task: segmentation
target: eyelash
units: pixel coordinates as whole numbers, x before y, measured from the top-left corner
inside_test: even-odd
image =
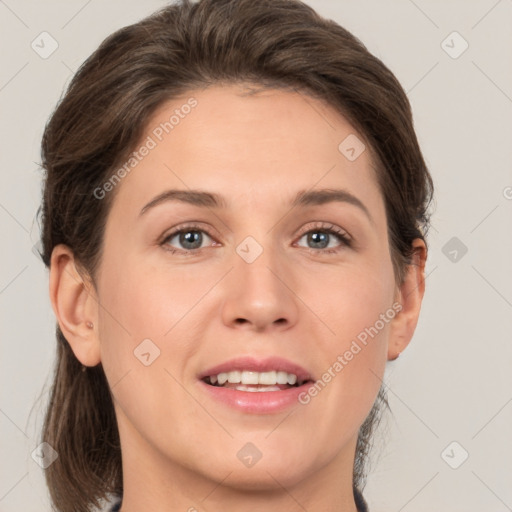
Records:
[[[169,246],[168,242],[178,234],[197,231],[204,233],[210,238],[214,238],[209,232],[202,227],[196,224],[189,224],[191,225],[180,226],[169,234],[165,236],[163,240],[159,244],[164,250],[168,251],[172,254],[181,254],[187,256],[193,256],[201,253],[206,247],[195,249],[177,249]],[[333,224],[319,223],[312,227],[309,227],[299,235],[299,240],[309,233],[320,232],[335,236],[341,242],[341,246],[352,247],[352,240],[348,234]],[[343,248],[339,247],[334,249],[330,248],[318,249],[303,247],[309,252],[316,255],[321,254],[337,254]]]

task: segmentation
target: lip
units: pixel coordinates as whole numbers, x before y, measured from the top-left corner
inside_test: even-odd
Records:
[[[269,414],[281,412],[293,406],[300,406],[299,395],[302,393],[306,393],[309,387],[314,385],[314,381],[309,381],[298,387],[293,387],[279,391],[255,392],[239,391],[235,389],[213,386],[208,384],[200,379],[199,385],[211,398],[225,405],[244,413],[257,414]]]
[[[309,372],[297,364],[279,357],[269,357],[262,360],[249,356],[235,358],[205,370],[198,375],[200,387],[214,400],[245,413],[258,414],[269,414],[283,411],[294,405],[299,405],[299,394],[306,392],[308,388],[314,384],[314,380]],[[236,370],[241,371],[248,371],[263,372],[275,370],[295,374],[298,380],[305,381],[303,385],[278,391],[256,392],[241,391],[231,388],[225,388],[208,384],[201,379],[209,376]]]
[[[258,360],[250,356],[244,356],[235,358],[210,368],[200,373],[198,377],[200,380],[206,377],[229,371],[242,371],[244,370],[258,372],[265,372],[275,370],[295,374],[298,380],[304,381],[313,379],[309,372],[299,365],[280,357],[270,357]]]

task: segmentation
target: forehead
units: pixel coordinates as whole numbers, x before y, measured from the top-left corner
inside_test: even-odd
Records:
[[[283,201],[300,191],[315,188],[343,187],[366,196],[369,201],[379,201],[374,167],[368,147],[364,145],[363,138],[347,120],[328,105],[302,93],[271,89],[249,95],[242,85],[229,85],[191,91],[160,106],[147,124],[145,132],[135,151],[144,155],[131,163],[116,193],[116,202],[141,205],[168,188],[209,190],[227,196],[226,207],[237,206],[230,203],[237,198],[246,204],[253,202]]]

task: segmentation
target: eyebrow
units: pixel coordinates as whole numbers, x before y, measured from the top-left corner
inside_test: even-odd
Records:
[[[198,190],[187,190],[171,189],[160,194],[154,198],[141,209],[140,216],[156,206],[165,202],[174,201],[182,202],[205,208],[227,208],[227,203],[224,197],[215,193]],[[373,220],[369,211],[362,201],[348,191],[341,189],[319,189],[315,190],[302,190],[298,192],[290,204],[290,208],[321,205],[333,202],[347,203],[357,207],[373,222]]]

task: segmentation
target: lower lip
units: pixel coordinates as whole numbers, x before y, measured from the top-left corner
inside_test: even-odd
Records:
[[[294,405],[300,405],[299,399],[299,395],[306,392],[314,383],[310,381],[298,387],[293,387],[279,391],[250,392],[210,385],[201,380],[200,385],[211,397],[218,401],[238,410],[246,413],[259,414],[264,414],[275,413],[283,411]]]

